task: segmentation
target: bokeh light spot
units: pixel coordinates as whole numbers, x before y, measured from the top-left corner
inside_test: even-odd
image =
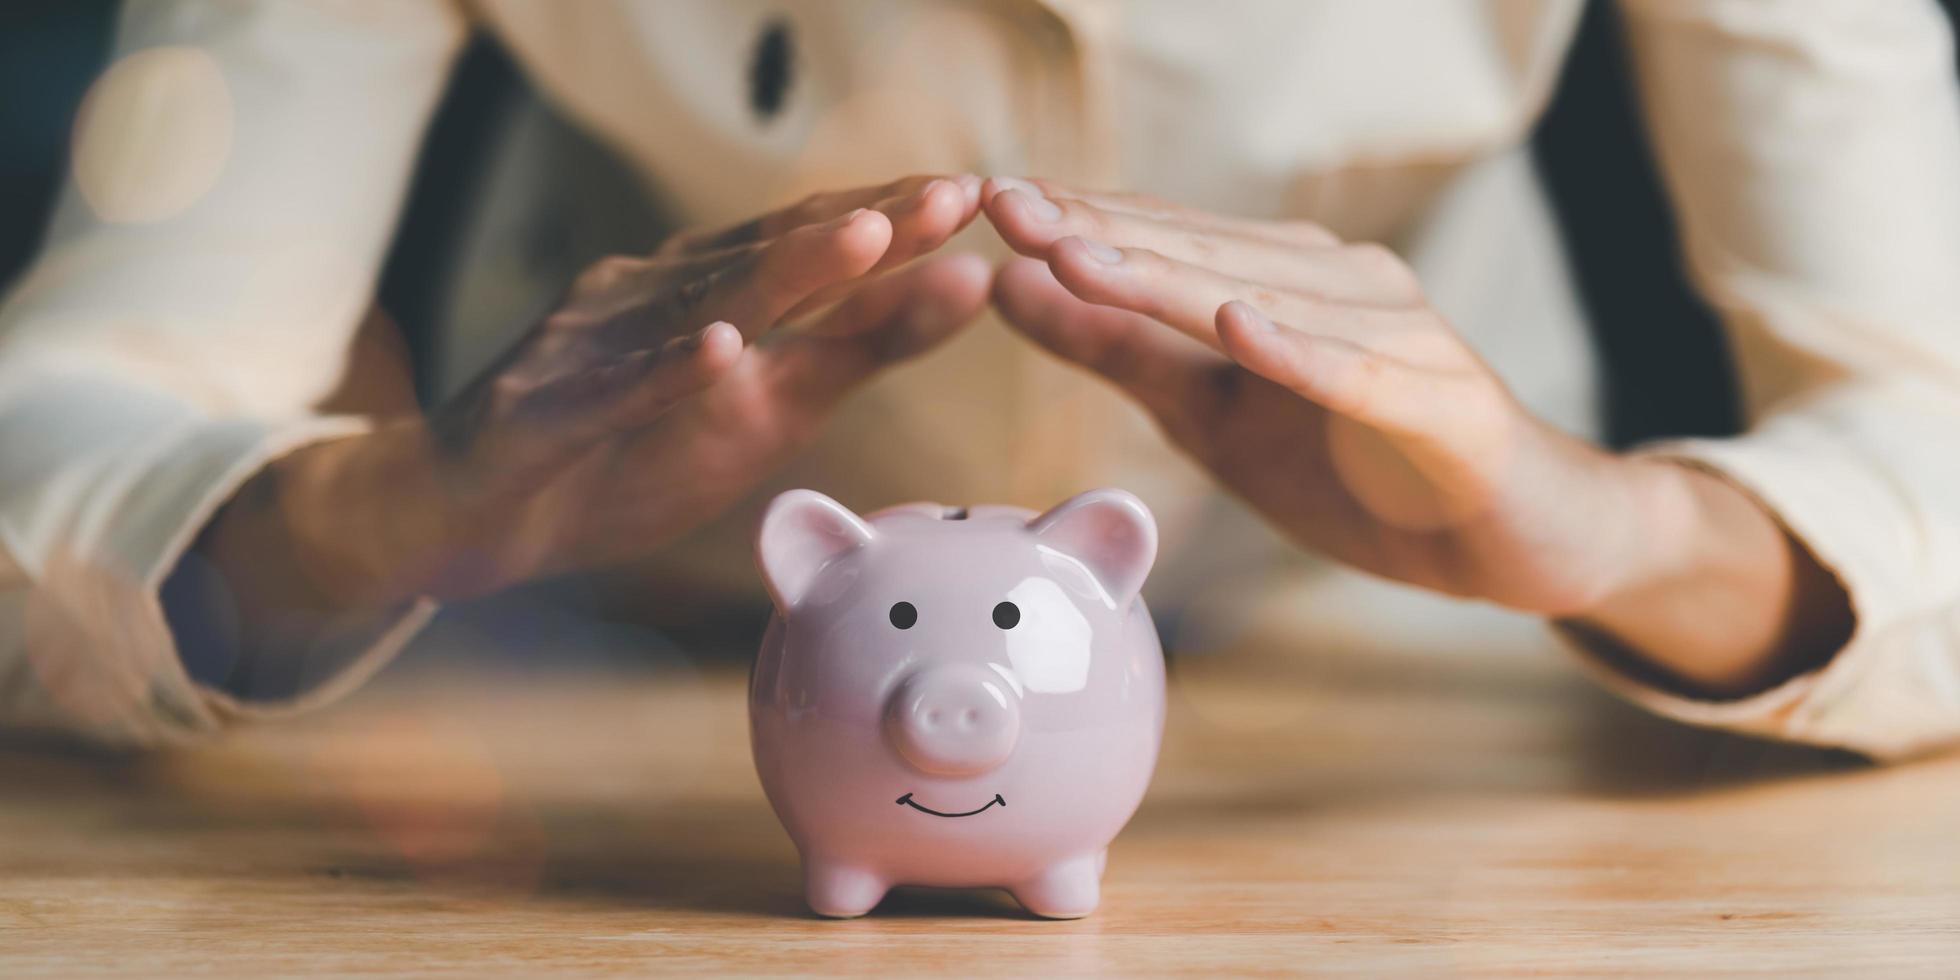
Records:
[[[234,127],[233,100],[218,65],[205,51],[188,47],[156,47],[136,51],[117,60],[93,83],[78,113],[72,148],[73,176],[81,195],[102,221],[116,223],[153,223],[178,215],[199,201],[216,183],[231,153]]]

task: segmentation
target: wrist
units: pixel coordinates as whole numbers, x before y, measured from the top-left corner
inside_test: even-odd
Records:
[[[1593,596],[1582,606],[1570,611],[1570,617],[1586,619],[1617,618],[1620,610],[1643,603],[1643,597],[1672,590],[1710,570],[1710,555],[1705,553],[1707,525],[1714,522],[1701,482],[1712,478],[1669,460],[1605,452],[1603,468],[1613,488],[1608,497],[1617,535],[1606,561],[1606,572]]]
[[[1603,639],[1674,688],[1700,696],[1735,697],[1763,689],[1822,663],[1848,636],[1850,617],[1845,597],[1833,578],[1759,501],[1726,479],[1692,465],[1658,457],[1616,457],[1625,517],[1623,558],[1596,599],[1564,618],[1578,630]]]
[[[364,434],[308,445],[269,463],[220,510],[198,542],[199,553],[221,571],[247,614],[254,609],[302,611],[318,615],[388,607],[415,597],[418,583],[403,571],[416,566],[415,556],[431,551],[430,531],[444,523],[424,428],[419,420],[398,420]]]
[[[1693,502],[1673,464],[1617,454],[1530,419],[1499,470],[1505,475],[1488,518],[1470,522],[1460,529],[1467,547],[1491,553],[1479,566],[1479,577],[1465,592],[1493,603],[1557,619],[1583,618],[1620,605],[1626,597],[1678,576],[1694,561],[1685,548],[1692,540]]]

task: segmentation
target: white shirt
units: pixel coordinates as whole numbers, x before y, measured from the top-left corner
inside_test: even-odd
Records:
[[[123,16],[116,59],[83,108],[70,180],[41,256],[0,309],[0,719],[123,741],[164,741],[331,700],[382,665],[431,612],[427,603],[358,638],[293,702],[244,704],[192,682],[161,613],[156,589],[215,509],[265,462],[306,442],[360,431],[365,422],[312,409],[338,381],[451,60],[473,24],[494,32],[550,100],[612,147],[691,222],[731,221],[812,191],[924,171],[1024,173],[1140,190],[1235,214],[1314,218],[1348,238],[1387,240],[1416,267],[1431,298],[1535,412],[1581,435],[1595,432],[1592,352],[1524,142],[1554,85],[1579,7],[1560,0],[1375,0],[855,2],[796,5],[688,0],[268,2],[217,5],[180,0],[137,5]],[[1723,316],[1742,378],[1748,433],[1656,448],[1718,471],[1754,494],[1845,584],[1858,620],[1852,642],[1823,668],[1749,699],[1712,704],[1666,696],[1598,666],[1602,680],[1653,709],[1689,721],[1896,756],[1960,738],[1960,124],[1948,23],[1930,0],[1648,0],[1624,4],[1643,106],[1677,210],[1694,281]],[[1167,560],[1156,587],[1204,596],[1196,556],[1217,543],[1215,493],[1120,398],[985,325],[859,395],[787,478],[872,506],[915,498],[1043,506],[1092,484],[1134,488],[1165,518]],[[1339,575],[1293,555],[1264,573],[1266,602],[1339,616],[1342,633],[1462,611],[1458,603]],[[752,589],[740,511],[667,560],[707,582]],[[748,87],[757,36],[780,18],[794,43],[793,77],[775,114],[757,114]]]

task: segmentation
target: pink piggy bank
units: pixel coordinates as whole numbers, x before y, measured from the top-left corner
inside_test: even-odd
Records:
[[[751,742],[762,786],[803,859],[807,902],[820,915],[851,918],[869,912],[894,885],[1007,888],[1032,914],[1055,918],[1081,917],[1097,907],[1107,847],[1138,806],[1154,769],[1164,715],[1164,664],[1158,636],[1138,592],[1155,558],[1157,531],[1148,508],[1128,492],[1106,489],[1083,493],[1038,516],[1019,508],[904,505],[861,518],[821,493],[794,489],[774,499],[761,522],[755,552],[776,607],[751,678]]]

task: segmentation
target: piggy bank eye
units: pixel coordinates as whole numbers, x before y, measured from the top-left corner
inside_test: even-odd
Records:
[[[992,612],[992,620],[1000,629],[1007,630],[1014,628],[1019,622],[1021,618],[1021,613],[1018,607],[1013,602],[1003,601],[996,605]]]
[[[893,605],[889,612],[889,619],[893,626],[902,630],[911,628],[917,621],[918,616],[916,608],[910,603],[902,601]]]

